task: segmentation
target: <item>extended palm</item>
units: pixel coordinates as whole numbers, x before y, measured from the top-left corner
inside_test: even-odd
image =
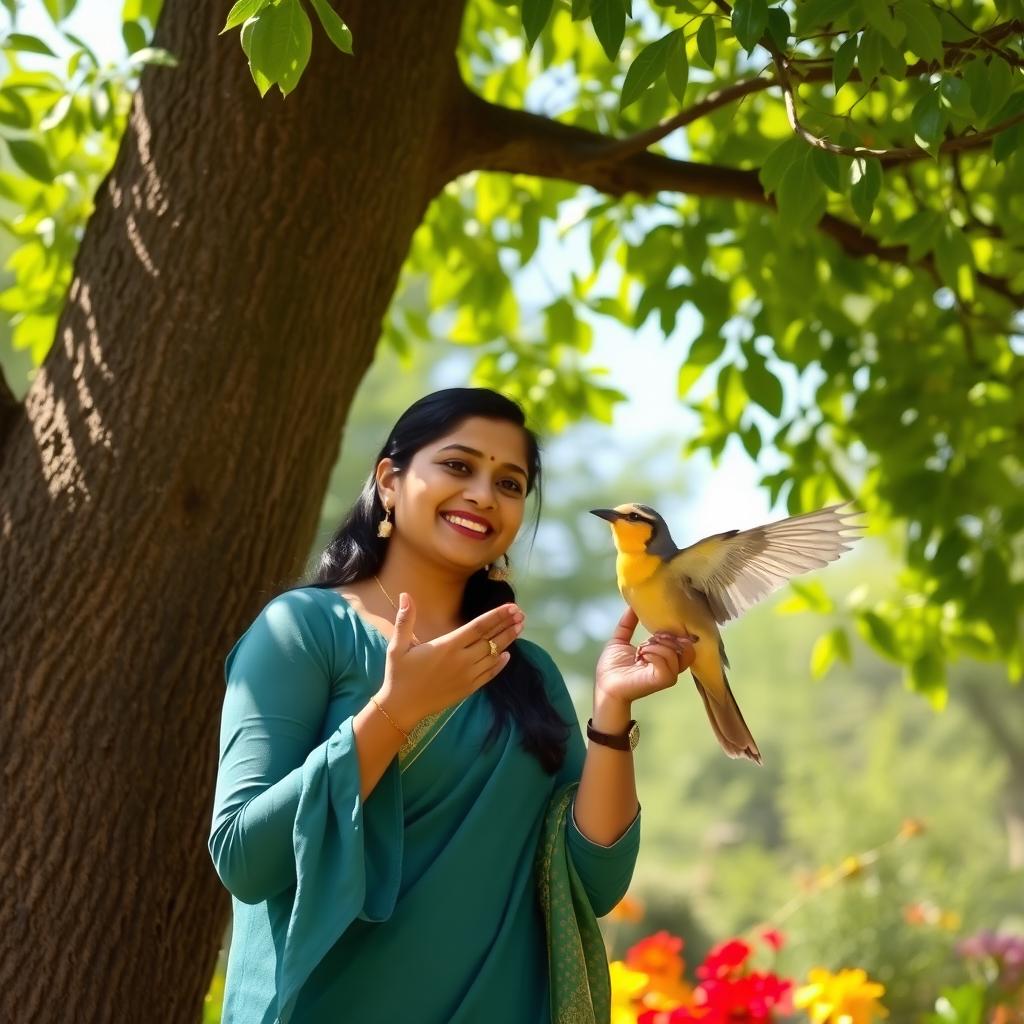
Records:
[[[596,688],[604,694],[627,703],[674,685],[679,675],[693,664],[695,652],[690,638],[659,634],[637,647],[630,643],[639,621],[632,609],[627,609],[620,619],[611,638],[605,646],[596,666]]]

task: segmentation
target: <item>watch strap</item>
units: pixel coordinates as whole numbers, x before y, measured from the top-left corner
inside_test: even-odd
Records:
[[[630,733],[636,724],[635,720],[630,720],[624,733],[620,735],[605,733],[597,730],[593,724],[593,720],[589,719],[587,725],[587,735],[590,740],[617,750],[630,751],[633,747],[630,738]]]

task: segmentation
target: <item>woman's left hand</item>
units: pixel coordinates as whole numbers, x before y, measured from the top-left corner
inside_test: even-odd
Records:
[[[631,608],[627,608],[602,652],[596,667],[595,697],[609,699],[617,703],[626,704],[647,695],[670,687],[676,683],[678,676],[692,665],[695,657],[693,642],[686,637],[672,637],[670,646],[668,639],[648,641],[644,646],[640,661],[636,661],[637,649],[630,643],[638,623],[638,618]]]

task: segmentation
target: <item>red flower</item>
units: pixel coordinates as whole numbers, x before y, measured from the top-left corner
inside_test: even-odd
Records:
[[[683,946],[683,940],[663,930],[639,941],[627,951],[625,961],[629,968],[659,978],[677,979],[682,976],[684,965],[680,952]]]
[[[638,1015],[638,1024],[772,1024],[775,1012],[786,1013],[791,1011],[789,998],[792,982],[769,972],[752,972],[741,977],[713,979],[705,980],[695,991],[695,1005],[668,1011],[649,1011]]]
[[[739,968],[743,966],[752,953],[751,947],[744,941],[737,939],[733,939],[720,944],[712,949],[705,958],[704,962],[696,969],[697,976],[703,979],[718,979],[730,977],[736,973]]]
[[[781,932],[773,928],[769,928],[761,931],[761,939],[774,950],[777,951],[784,945],[785,938]]]

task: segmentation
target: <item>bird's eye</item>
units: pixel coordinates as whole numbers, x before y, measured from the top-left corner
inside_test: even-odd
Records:
[[[635,522],[639,522],[643,521],[641,516],[634,512],[630,512],[627,517],[630,521]]]

